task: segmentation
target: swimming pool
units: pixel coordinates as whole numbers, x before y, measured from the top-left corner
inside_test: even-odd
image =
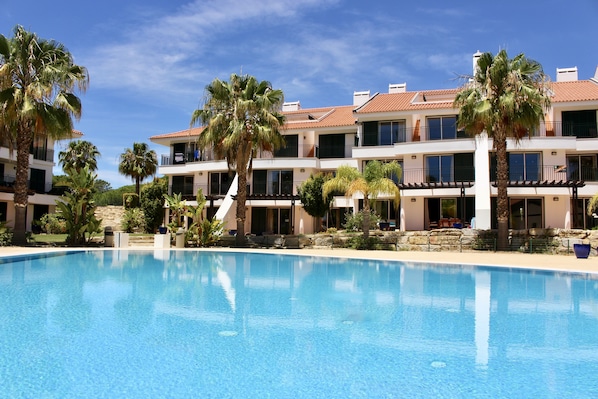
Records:
[[[587,275],[514,270],[495,268],[355,260],[315,257],[192,251],[111,251],[107,250],[0,259],[0,397],[122,398],[356,398],[579,398],[598,397],[598,281]]]

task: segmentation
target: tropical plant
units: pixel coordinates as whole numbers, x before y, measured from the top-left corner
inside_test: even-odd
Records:
[[[97,171],[97,159],[100,155],[99,149],[89,141],[81,140],[76,140],[70,142],[66,150],[59,152],[58,159],[59,157],[59,164],[62,165],[64,171],[74,170],[79,171],[88,165],[90,171]]]
[[[223,222],[215,219],[211,220],[203,217],[203,212],[206,203],[206,199],[201,188],[199,189],[196,196],[197,206],[187,205],[185,213],[187,217],[191,218],[192,222],[188,229],[187,236],[188,239],[195,239],[197,246],[209,246],[216,242],[222,234],[224,229],[224,225]]]
[[[400,190],[391,177],[395,176],[400,179],[402,172],[402,168],[396,161],[388,162],[383,162],[374,160],[367,162],[362,173],[350,165],[340,165],[335,176],[323,184],[323,198],[336,191],[344,192],[346,196],[350,197],[358,193],[363,194],[363,217],[362,230],[365,238],[369,237],[371,208],[370,210],[370,200],[377,198],[378,195],[384,193],[393,195],[393,200],[396,207],[400,202]]]
[[[201,149],[212,148],[218,157],[226,158],[229,169],[234,169],[237,175],[238,185],[236,204],[236,216],[237,226],[236,245],[241,246],[246,244],[244,233],[246,216],[247,177],[251,172],[252,160],[257,150],[272,151],[281,147],[285,143],[280,131],[285,117],[279,112],[283,103],[283,94],[281,90],[274,90],[269,82],[256,80],[254,76],[231,74],[229,82],[215,79],[206,87],[206,101],[203,108],[193,111],[190,125],[204,124],[205,128],[199,137],[198,144]]]
[[[587,205],[587,214],[588,216],[592,216],[598,212],[598,193],[596,193],[590,200]]]
[[[69,174],[71,179],[69,183],[68,189],[60,199],[56,201],[57,207],[66,224],[67,238],[67,244],[73,246],[82,245],[91,240],[94,234],[102,232],[100,227],[101,221],[95,217],[95,204],[93,199],[96,175],[90,171],[88,166],[85,167],[79,171],[72,170]]]
[[[16,147],[16,178],[14,188],[15,220],[13,242],[18,245],[26,244],[26,216],[28,200],[28,181],[30,149],[35,137],[44,136],[57,140],[71,137],[73,130],[73,117],[78,119],[81,114],[81,101],[74,93],[75,89],[85,91],[89,80],[87,69],[74,63],[72,55],[63,45],[52,40],[45,40],[17,25],[14,29],[14,35],[11,39],[0,34],[0,129],[3,136],[8,139],[11,151]]]
[[[167,226],[168,226],[170,231],[177,231],[179,227],[182,227],[182,218],[185,214],[187,210],[187,206],[186,202],[182,198],[182,193],[173,193],[172,195],[164,194],[165,203],[170,211],[170,221]]]
[[[459,91],[453,105],[459,109],[458,126],[471,135],[487,134],[493,141],[497,164],[497,211],[498,233],[498,249],[508,249],[509,210],[507,188],[509,178],[507,144],[507,139],[513,139],[517,142],[530,133],[544,117],[544,112],[551,105],[547,78],[538,62],[527,58],[522,53],[509,60],[506,50],[501,50],[495,57],[490,53],[482,54],[477,63],[476,72]]]
[[[148,145],[145,143],[134,143],[132,148],[127,148],[124,153],[121,154],[119,168],[119,173],[131,177],[135,184],[135,192],[139,197],[140,191],[140,183],[146,178],[155,175],[158,163],[156,154],[154,150],[150,150]]]

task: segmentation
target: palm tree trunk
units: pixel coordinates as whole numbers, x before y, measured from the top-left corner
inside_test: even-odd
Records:
[[[236,211],[237,233],[235,239],[235,246],[242,247],[246,245],[245,229],[246,212],[245,208],[247,193],[247,163],[239,159],[242,157],[237,157],[237,165],[236,170],[238,178],[238,182]]]
[[[363,235],[366,240],[369,236],[370,230],[370,208],[369,199],[367,193],[364,196],[364,200],[363,205],[364,203],[363,214],[363,223],[362,225]]]
[[[13,233],[13,245],[24,245],[27,243],[26,236],[26,220],[28,201],[28,184],[29,162],[29,152],[34,135],[27,133],[28,127],[24,125],[22,133],[17,136],[17,165],[14,189],[15,223]]]
[[[497,250],[508,250],[509,247],[508,242],[509,229],[508,227],[509,213],[507,187],[509,172],[507,160],[507,144],[505,136],[503,134],[501,140],[495,137],[494,141],[496,149],[497,163],[497,211],[498,231]]]

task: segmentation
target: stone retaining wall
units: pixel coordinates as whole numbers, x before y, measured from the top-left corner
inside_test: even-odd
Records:
[[[97,206],[95,212],[95,217],[102,220],[101,224],[102,230],[107,226],[111,226],[113,229],[113,231],[122,231],[121,224],[125,210],[123,206]]]
[[[371,236],[378,237],[381,242],[399,251],[426,251],[430,252],[451,251],[470,251],[478,248],[483,238],[488,232],[470,229],[445,228],[428,231],[409,231],[405,232],[395,231],[390,232],[375,230],[371,232]],[[589,243],[594,248],[598,248],[598,230],[548,229],[532,229],[528,230],[515,230],[510,232],[511,250],[530,252],[572,253],[574,243]],[[339,232],[334,234],[322,233],[310,235],[288,236],[273,235],[269,236],[248,237],[249,245],[263,247],[325,248],[346,247],[349,240],[361,233],[349,233]],[[234,237],[228,237],[220,243],[224,246],[228,246],[234,241]],[[487,249],[492,250],[494,242],[487,242]]]

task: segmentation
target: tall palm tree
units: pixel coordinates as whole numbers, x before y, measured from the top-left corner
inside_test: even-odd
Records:
[[[74,171],[78,172],[87,166],[91,172],[97,171],[97,159],[100,155],[99,149],[89,141],[81,140],[76,140],[70,142],[66,150],[59,152],[59,164],[61,164],[65,172]]]
[[[324,199],[331,193],[337,191],[344,192],[347,197],[359,193],[363,194],[363,219],[362,230],[365,238],[369,238],[370,222],[370,200],[376,199],[378,195],[384,193],[393,195],[393,200],[396,207],[400,202],[400,191],[398,187],[391,178],[393,175],[400,179],[402,172],[401,166],[395,161],[384,163],[376,160],[372,160],[367,163],[362,173],[355,168],[348,165],[341,165],[338,169],[336,175],[332,178],[324,183],[322,193]]]
[[[280,131],[285,119],[279,112],[283,103],[283,94],[281,90],[274,90],[269,82],[256,80],[254,76],[232,74],[229,81],[214,79],[206,88],[206,101],[202,109],[195,110],[192,115],[190,126],[200,123],[206,125],[197,142],[201,148],[212,147],[217,156],[226,158],[229,169],[236,171],[238,183],[236,215],[237,227],[236,245],[241,246],[245,244],[245,212],[247,177],[251,170],[251,162],[256,151],[260,150],[273,151],[285,143]]]
[[[29,153],[35,135],[45,135],[53,139],[63,139],[71,136],[73,128],[73,117],[79,119],[81,115],[81,101],[74,93],[75,89],[85,91],[89,81],[87,70],[83,67],[75,64],[69,51],[61,44],[51,40],[45,40],[17,25],[14,29],[14,37],[10,38],[0,35],[0,128],[10,141],[11,148],[16,148],[17,156],[16,177],[14,189],[15,219],[13,242],[20,245],[26,243],[26,211],[28,203],[28,191]]]
[[[476,135],[486,132],[493,141],[497,163],[497,210],[498,232],[498,249],[508,249],[508,228],[509,212],[507,192],[507,186],[509,178],[507,144],[507,139],[514,139],[516,143],[538,126],[550,104],[548,81],[539,63],[520,54],[509,60],[506,50],[501,50],[495,57],[490,53],[483,53],[477,63],[476,72],[460,90],[453,104],[460,109],[458,119],[459,127],[465,129],[469,134]]]
[[[140,192],[140,183],[146,178],[155,175],[158,163],[157,159],[157,155],[154,150],[150,150],[148,144],[144,143],[134,143],[132,148],[127,148],[124,153],[121,154],[121,161],[119,165],[119,173],[130,177],[135,181],[136,189],[136,193],[139,198]]]

